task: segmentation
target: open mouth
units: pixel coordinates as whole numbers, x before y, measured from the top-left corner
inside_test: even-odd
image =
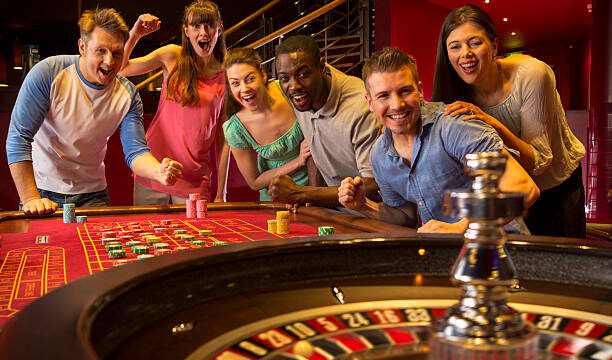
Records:
[[[208,51],[210,46],[210,42],[208,41],[198,41],[198,46],[203,50]]]
[[[249,104],[253,103],[253,102],[255,98],[255,94],[251,94],[249,95],[243,96],[241,97],[243,101]]]
[[[294,94],[290,96],[292,101],[296,107],[304,107],[306,104],[308,99],[308,95],[304,93],[297,95]]]
[[[478,64],[478,62],[476,61],[468,61],[470,62],[460,63],[459,65],[462,70],[466,73],[469,74],[475,71]]]
[[[112,74],[113,73],[113,69],[105,69],[101,67],[100,66],[98,70],[103,74],[103,75],[108,76]]]

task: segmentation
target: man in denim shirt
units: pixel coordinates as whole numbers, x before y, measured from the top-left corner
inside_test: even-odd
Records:
[[[502,141],[493,128],[480,121],[460,121],[455,117],[444,115],[444,103],[428,103],[424,101],[414,59],[396,48],[386,48],[374,54],[366,63],[363,70],[363,77],[366,84],[367,98],[370,108],[385,127],[385,131],[372,148],[370,159],[376,181],[379,187],[384,203],[375,203],[365,197],[362,179],[358,177],[344,179],[339,190],[339,202],[346,207],[377,219],[413,227],[417,226],[417,209],[423,225],[418,232],[462,233],[467,225],[467,219],[450,218],[444,215],[443,202],[445,190],[470,187],[470,178],[464,173],[465,155],[474,152],[501,151],[507,154]],[[505,172],[499,184],[501,190],[527,193],[525,201],[528,207],[539,197],[539,190],[533,181],[513,157],[509,155]],[[527,227],[508,223],[515,232],[525,232]]]

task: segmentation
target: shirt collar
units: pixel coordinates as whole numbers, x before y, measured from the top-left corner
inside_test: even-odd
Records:
[[[313,113],[313,117],[333,117],[336,113],[339,105],[340,97],[340,85],[338,77],[337,70],[330,65],[326,63],[325,72],[332,77],[331,78],[330,91],[327,99],[324,105],[318,110]]]

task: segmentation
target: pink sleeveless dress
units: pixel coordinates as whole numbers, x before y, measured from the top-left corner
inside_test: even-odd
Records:
[[[182,197],[188,197],[190,193],[200,193],[202,197],[209,198],[211,183],[212,169],[217,165],[211,162],[211,154],[215,153],[215,139],[222,116],[225,85],[224,74],[222,70],[212,78],[202,78],[198,79],[199,102],[192,106],[184,106],[178,101],[167,98],[166,81],[163,81],[158,110],[147,131],[146,138],[152,154],[160,163],[166,156],[183,164],[183,176],[172,186],[165,186],[158,182],[139,177],[134,174],[134,180],[145,186],[164,193]]]

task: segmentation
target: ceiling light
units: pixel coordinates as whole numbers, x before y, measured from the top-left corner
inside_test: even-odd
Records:
[[[511,35],[514,36],[518,33],[515,32],[511,32]]]
[[[508,20],[507,16],[506,18],[505,16],[503,19],[504,22],[507,22]]]
[[[23,67],[21,66],[14,66],[14,70],[23,70]]]
[[[8,87],[8,84],[0,84],[0,87]]]
[[[491,1],[489,0],[484,0],[484,3],[487,4]]]

